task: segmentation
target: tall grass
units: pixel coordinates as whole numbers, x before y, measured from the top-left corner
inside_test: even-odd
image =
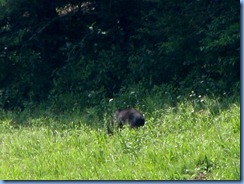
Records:
[[[179,98],[178,102],[173,105],[169,103],[165,104],[168,99],[155,95],[146,98],[136,107],[144,112],[146,119],[146,125],[138,130],[130,129],[126,127],[120,131],[115,132],[112,136],[107,133],[104,124],[110,120],[110,114],[116,106],[117,101],[103,102],[103,107],[98,106],[81,111],[77,110],[68,111],[61,114],[55,114],[48,108],[41,106],[34,109],[27,109],[21,113],[0,111],[0,178],[4,180],[115,180],[195,180],[240,180],[240,103],[232,99],[223,100],[197,96],[193,99]]]

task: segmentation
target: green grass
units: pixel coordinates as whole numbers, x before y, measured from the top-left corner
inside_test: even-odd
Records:
[[[50,109],[42,107],[35,109],[28,109],[20,113],[0,111],[0,179],[5,180],[119,180],[191,180],[195,179],[214,180],[240,180],[240,103],[229,99],[223,101],[211,99],[204,97],[199,100],[182,100],[174,106],[167,106],[154,97],[143,100],[144,106],[136,107],[144,112],[146,119],[146,125],[138,130],[131,130],[127,127],[111,136],[106,133],[104,125],[110,118],[108,109],[101,118],[96,112],[99,107],[90,108],[83,112],[76,110],[55,115]]]

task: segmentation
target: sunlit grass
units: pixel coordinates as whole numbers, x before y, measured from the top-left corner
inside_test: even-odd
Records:
[[[41,109],[34,114],[29,110],[17,115],[13,112],[1,112],[0,133],[0,178],[6,180],[50,180],[117,180],[191,180],[195,179],[214,180],[240,180],[240,105],[235,102],[226,100],[221,102],[213,99],[203,98],[203,101],[182,100],[173,107],[159,108],[160,104],[152,108],[153,102],[149,102],[152,105],[145,104],[146,125],[138,130],[131,130],[126,127],[122,130],[112,135],[108,135],[103,125],[105,121],[109,121],[109,116],[105,116],[99,120],[76,111],[58,116],[54,115],[47,110]],[[147,106],[150,110],[146,111]]]

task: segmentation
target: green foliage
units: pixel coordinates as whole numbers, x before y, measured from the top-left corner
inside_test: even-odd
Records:
[[[96,1],[71,0],[67,1],[52,1],[51,3],[47,0],[30,2],[26,0],[7,0],[1,1],[0,12],[0,60],[1,64],[0,73],[0,106],[7,109],[21,108],[33,103],[37,104],[52,99],[59,101],[64,96],[72,95],[82,99],[83,103],[81,107],[97,105],[102,99],[113,98],[123,90],[139,83],[145,88],[153,88],[153,86],[172,85],[177,89],[207,94],[229,94],[240,89],[240,33],[239,2],[210,0],[206,1],[170,1],[166,2],[160,1],[110,1],[106,0]],[[92,94],[93,98],[86,98]]]
[[[0,177],[6,180],[31,180],[35,179],[44,180],[88,180],[92,179],[111,180],[188,180],[198,179],[203,180],[240,180],[240,107],[239,100],[234,98],[227,98],[222,100],[205,96],[195,97],[192,93],[185,97],[180,97],[175,106],[167,107],[162,104],[170,100],[170,96],[155,88],[153,93],[145,95],[148,99],[142,102],[144,106],[137,106],[143,110],[146,120],[146,125],[137,130],[125,128],[111,135],[107,134],[104,124],[111,119],[109,108],[101,113],[104,105],[111,108],[118,102],[122,102],[126,95],[118,97],[112,101],[102,102],[100,106],[79,110],[68,110],[59,115],[46,108],[47,104],[34,108],[26,109],[22,113],[0,110],[0,125],[1,153],[0,164],[1,168]],[[133,94],[127,93],[128,98],[136,98]],[[161,97],[160,100],[154,96]]]
[[[212,0],[185,1],[133,0],[65,0],[61,1],[37,0],[0,0],[0,136],[1,142],[0,177],[8,180],[21,179],[57,179],[126,179],[173,180],[212,179],[240,180],[240,48],[240,31],[239,2]],[[132,130],[127,127],[119,131],[114,130],[113,136],[107,135],[107,128],[116,109],[134,107],[143,112],[146,119],[146,125],[138,130]]]

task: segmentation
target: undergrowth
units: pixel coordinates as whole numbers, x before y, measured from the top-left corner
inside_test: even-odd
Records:
[[[192,92],[186,97],[178,96],[174,102],[171,95],[166,93],[146,94],[140,94],[134,90],[119,97],[102,101],[100,105],[83,109],[75,109],[58,112],[46,104],[26,109],[20,112],[0,110],[0,178],[4,180],[240,180],[240,105],[239,100],[233,97],[225,98],[211,98],[201,95],[197,95]],[[120,106],[126,107],[131,105],[122,102],[130,102],[134,100],[134,107],[142,111],[146,119],[146,125],[137,130],[125,128],[110,135],[106,132],[106,123],[111,119],[113,111]],[[136,99],[141,99],[137,103]]]

